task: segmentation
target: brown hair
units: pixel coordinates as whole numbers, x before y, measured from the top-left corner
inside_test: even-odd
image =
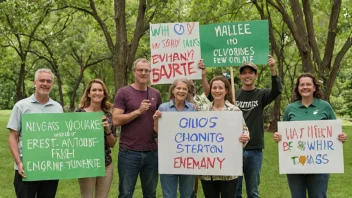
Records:
[[[169,93],[168,98],[169,100],[174,99],[174,94],[172,93],[175,88],[179,82],[182,82],[186,84],[188,89],[188,93],[186,99],[187,101],[191,101],[190,100],[192,96],[191,95],[190,89],[191,91],[189,80],[185,78],[182,78],[174,80],[173,84],[171,85],[169,89]]]
[[[194,80],[189,79],[188,82],[189,80],[190,90],[189,88],[190,97],[188,101],[194,104],[195,105],[197,105],[196,100],[195,102],[194,97],[196,94],[195,85],[193,81]]]
[[[303,77],[307,77],[311,78],[316,89],[316,90],[313,94],[314,97],[320,99],[322,96],[322,89],[321,91],[320,85],[315,77],[310,73],[303,73],[297,78],[296,85],[294,89],[293,98],[294,101],[297,101],[302,99],[302,97],[299,92],[298,89],[300,83],[300,79]]]
[[[231,86],[229,82],[226,77],[225,77],[222,75],[218,76],[217,76],[212,79],[210,83],[210,91],[211,91],[213,84],[214,81],[222,81],[224,83],[225,87],[226,91],[227,89],[227,94],[226,94],[224,99],[225,101],[228,100],[231,104],[235,104],[234,103],[232,92]]]
[[[107,88],[105,84],[102,80],[98,79],[92,79],[88,84],[88,85],[83,94],[80,101],[79,107],[82,108],[88,107],[90,105],[91,101],[90,97],[88,97],[88,95],[91,89],[93,83],[97,83],[102,85],[104,92],[104,97],[101,103],[101,107],[102,111],[106,112],[110,112],[111,106],[112,106],[110,102],[109,101],[109,96]]]

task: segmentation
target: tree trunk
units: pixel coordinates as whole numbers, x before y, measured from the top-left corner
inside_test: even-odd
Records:
[[[16,88],[16,100],[18,101],[25,98],[24,90],[24,86],[25,70],[25,62],[22,61],[21,66],[20,64],[20,69],[17,83]]]
[[[278,127],[277,122],[280,121],[280,115],[281,109],[280,107],[281,95],[279,96],[275,99],[273,108],[271,112],[271,117],[272,115],[270,123],[268,130],[270,132],[276,132],[278,131]]]
[[[60,73],[59,72],[56,74],[57,78],[58,85],[59,97],[59,103],[60,103],[63,108],[65,104],[64,105],[64,100],[62,86],[63,85]]]
[[[75,108],[75,103],[77,92],[79,85],[83,78],[83,76],[84,70],[82,69],[81,68],[79,76],[75,82],[74,84],[72,93],[70,99],[70,108],[69,106],[70,111],[74,111],[76,107]]]

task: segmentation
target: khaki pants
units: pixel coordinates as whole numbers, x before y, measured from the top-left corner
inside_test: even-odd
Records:
[[[95,198],[108,198],[111,182],[112,184],[113,173],[114,169],[112,163],[106,167],[106,176],[100,177],[84,178],[80,178],[78,179],[80,187],[81,197],[82,198],[93,198],[94,196],[94,190],[95,192]]]

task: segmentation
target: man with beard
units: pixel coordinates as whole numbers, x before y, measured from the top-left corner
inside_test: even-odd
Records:
[[[12,111],[7,127],[10,131],[9,136],[9,147],[15,162],[14,166],[15,170],[14,183],[15,191],[17,198],[32,198],[37,197],[54,198],[55,196],[58,184],[58,180],[29,181],[22,181],[22,178],[26,178],[24,165],[22,162],[22,136],[21,132],[22,126],[22,115],[29,113],[62,113],[63,111],[62,106],[57,102],[48,97],[54,82],[54,76],[50,69],[43,68],[37,70],[35,74],[34,87],[35,85],[35,93],[29,97],[19,101],[15,105]]]

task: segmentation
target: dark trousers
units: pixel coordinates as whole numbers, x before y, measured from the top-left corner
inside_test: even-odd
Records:
[[[53,198],[55,197],[58,184],[59,180],[53,180],[33,181],[22,181],[22,176],[17,172],[19,171],[15,170],[14,185],[17,198]]]
[[[233,180],[223,181],[224,180],[217,181],[211,180],[209,181],[205,180],[201,180],[203,190],[205,198],[234,198],[235,196],[236,186],[237,182],[237,178]]]

